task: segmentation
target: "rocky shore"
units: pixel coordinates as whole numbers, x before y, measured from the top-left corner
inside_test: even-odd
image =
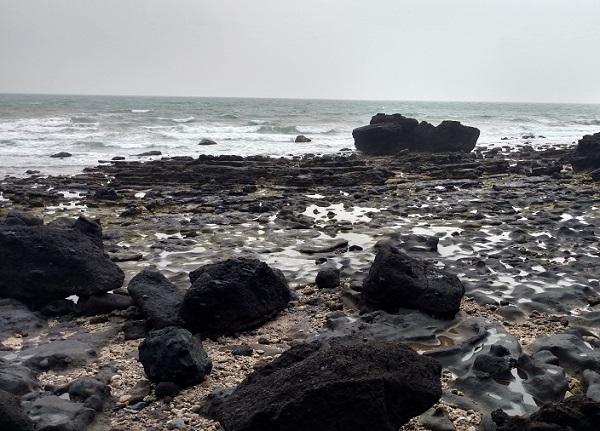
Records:
[[[97,285],[85,280],[72,282],[90,289],[67,292],[77,305],[63,299],[65,292],[43,295],[26,284],[9,293],[6,281],[0,284],[0,358],[0,388],[21,397],[21,406],[42,430],[56,411],[72,426],[52,429],[128,430],[217,430],[220,420],[227,430],[250,429],[257,419],[227,409],[248,409],[243,400],[245,393],[271,394],[272,381],[283,391],[302,374],[311,385],[292,387],[316,396],[295,409],[282,406],[276,420],[304,424],[324,421],[317,408],[329,398],[309,391],[326,379],[343,392],[378,394],[374,381],[334,379],[371,373],[390,386],[394,405],[407,405],[402,393],[415,390],[414,412],[407,417],[390,417],[378,430],[404,423],[402,430],[528,429],[525,424],[513,425],[497,409],[513,416],[530,415],[544,406],[575,414],[585,408],[589,429],[597,425],[600,397],[600,340],[596,332],[600,321],[600,247],[595,225],[600,214],[597,185],[587,173],[574,173],[571,164],[574,149],[548,145],[542,149],[476,147],[472,153],[419,153],[404,151],[392,156],[363,156],[348,152],[326,157],[312,156],[272,159],[264,157],[208,156],[168,158],[144,163],[126,160],[107,161],[77,176],[6,178],[0,181],[0,232],[47,227],[49,237],[68,230],[72,243],[89,241],[100,248],[64,246],[51,252],[64,257],[57,274],[94,272]],[[201,374],[193,384],[164,385],[166,377],[153,378],[140,344],[153,333],[187,326],[202,337]],[[208,284],[239,285],[234,273],[238,266],[269,281],[280,294],[254,298],[250,312],[237,305],[235,318],[224,311],[212,323],[194,313],[210,300],[203,297],[184,314],[168,311]],[[390,356],[384,366],[376,362],[400,342],[420,353],[420,361],[407,352],[392,350],[424,378],[407,389]],[[26,259],[44,243],[37,239],[16,256],[4,250],[3,278],[28,271]],[[409,275],[412,290],[383,295],[380,280]],[[83,270],[72,262],[84,260],[84,250],[98,266]],[[326,376],[314,373],[334,358],[341,358]],[[337,420],[341,422],[358,408],[349,401]],[[366,421],[381,417],[380,411],[360,412]],[[178,332],[182,345],[200,343]],[[374,362],[370,371],[350,365]],[[96,253],[110,258],[104,267]],[[275,273],[268,273],[255,262],[262,262]],[[238,386],[238,392],[219,391]]]

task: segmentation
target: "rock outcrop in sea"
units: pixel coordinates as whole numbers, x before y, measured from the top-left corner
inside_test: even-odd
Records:
[[[446,120],[436,126],[424,121],[420,122],[413,118],[408,118],[396,113],[390,115],[379,113],[372,117],[370,124],[353,130],[353,134],[356,149],[367,155],[393,155],[405,150],[413,152],[463,152],[468,153],[474,149],[480,134],[479,129],[463,125],[459,122]]]

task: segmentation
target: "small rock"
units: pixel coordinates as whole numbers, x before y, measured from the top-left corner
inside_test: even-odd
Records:
[[[72,154],[67,152],[61,152],[53,154],[49,157],[54,158],[65,158],[72,157]]]
[[[167,423],[167,429],[171,430],[180,429],[184,428],[186,426],[184,421],[180,418],[175,418]]]

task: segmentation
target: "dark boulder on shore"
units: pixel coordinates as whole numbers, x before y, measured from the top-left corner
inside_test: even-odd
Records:
[[[438,269],[432,264],[422,262],[407,255],[394,246],[382,246],[378,252],[366,278],[363,283],[361,294],[364,299],[376,308],[392,313],[397,311],[399,307],[414,309],[442,318],[453,318],[458,312],[465,289],[458,277]]]
[[[233,390],[217,390],[210,394],[202,407],[202,412],[218,420],[226,431],[258,431],[277,430],[298,431],[313,430],[317,431],[337,429],[351,431],[368,430],[395,431],[413,417],[422,413],[438,401],[442,394],[440,381],[441,365],[434,360],[421,356],[409,347],[400,343],[349,338],[297,345],[291,348],[270,364],[255,371]]]
[[[574,172],[591,172],[600,168],[600,132],[592,135],[586,135],[578,141],[578,143],[571,157],[571,164]]]
[[[182,323],[179,316],[185,293],[171,282],[154,267],[149,267],[144,269],[130,280],[127,289],[135,304],[146,315],[149,327],[155,329],[159,329],[170,326],[178,326]]]
[[[221,335],[233,334],[259,325],[269,320],[286,308],[292,296],[283,273],[277,269],[271,269],[267,264],[256,259],[235,258],[203,266],[189,274],[192,285],[186,292],[181,311],[181,316],[184,321],[184,326],[194,333],[199,333],[204,337],[217,337]]]
[[[404,117],[400,114],[394,114],[388,115],[380,113],[372,117],[370,124],[353,130],[353,134],[356,149],[367,155],[393,155],[403,150],[408,150],[412,152],[471,152],[475,146],[480,133],[479,129],[463,125],[456,121],[443,121],[438,127],[426,122],[419,123],[417,119]]]
[[[20,405],[20,399],[16,396],[0,389],[0,429],[4,431],[34,431],[33,423],[28,418],[25,412]]]
[[[149,380],[157,383],[162,382],[173,382],[182,388],[194,385],[203,381],[212,368],[212,364],[205,351],[200,340],[185,329],[177,327],[169,327],[150,332],[143,342],[139,345],[139,359]]]
[[[63,298],[73,295],[91,295],[105,292],[121,287],[124,277],[122,270],[106,256],[103,250],[100,226],[96,223],[81,217],[70,226],[30,226],[0,225],[0,297],[14,298],[25,301],[44,301]]]

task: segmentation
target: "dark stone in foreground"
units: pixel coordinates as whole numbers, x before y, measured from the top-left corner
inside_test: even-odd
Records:
[[[94,409],[87,407],[82,403],[68,401],[55,395],[47,395],[47,393],[41,393],[39,397],[31,401],[22,402],[29,418],[35,425],[35,430],[74,431],[84,430],[96,417],[96,412]]]
[[[397,311],[399,307],[415,309],[436,316],[444,318],[453,318],[459,310],[461,300],[465,292],[465,288],[456,276],[437,269],[434,265],[421,262],[409,256],[392,246],[384,246],[379,250],[363,284],[362,295],[364,299],[378,308],[392,313]]]
[[[5,431],[33,431],[33,426],[22,409],[19,403],[19,398],[7,392],[0,390],[0,430]]]
[[[571,158],[571,164],[574,172],[590,172],[600,168],[600,132],[592,135],[586,135],[578,141],[578,144]]]
[[[212,364],[205,351],[200,340],[183,328],[169,327],[150,332],[146,338],[139,346],[139,359],[143,366],[148,379],[154,382],[173,382],[182,388],[194,385],[203,381],[212,368]]]
[[[72,227],[67,228],[48,226],[12,226],[0,225],[0,296],[32,301],[42,301],[65,298],[71,295],[90,295],[104,292],[121,287],[125,276],[120,268],[106,257],[98,241],[97,235],[101,230],[99,225],[81,217]]]
[[[337,268],[324,268],[318,272],[315,281],[318,288],[325,289],[331,289],[336,288],[340,286],[340,270]]]
[[[276,431],[334,430],[358,431],[366,430],[395,431],[413,417],[425,411],[441,397],[440,373],[442,367],[435,361],[419,355],[407,346],[394,342],[371,341],[367,342],[357,339],[324,343],[316,342],[298,345],[283,353],[278,359],[248,376],[233,392],[218,390],[212,393],[202,407],[204,413],[218,420],[226,431]]]
[[[127,289],[134,302],[139,308],[147,316],[149,327],[156,329],[164,328],[170,326],[179,326],[181,322],[179,315],[184,297],[184,292],[173,284],[154,267],[149,267],[144,269],[130,280]]]
[[[21,396],[29,392],[39,389],[39,383],[34,372],[25,366],[17,364],[13,364],[0,359],[0,390],[3,390],[18,396]]]
[[[544,405],[539,410],[528,417],[514,416],[508,416],[503,410],[497,410],[492,413],[492,418],[498,427],[496,431],[563,431],[567,430],[588,431],[596,431],[600,429],[600,403],[594,401],[584,396],[573,396],[557,403]]]
[[[195,333],[199,333],[204,337],[216,337],[227,334],[231,334],[251,328],[269,320],[286,308],[291,298],[291,293],[282,272],[277,269],[271,269],[267,264],[256,259],[235,258],[204,266],[189,274],[192,285],[186,292],[181,312],[186,328]]]

